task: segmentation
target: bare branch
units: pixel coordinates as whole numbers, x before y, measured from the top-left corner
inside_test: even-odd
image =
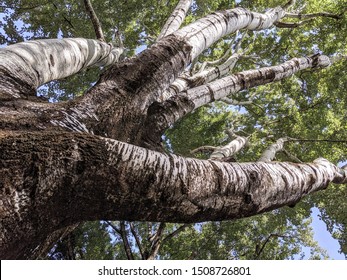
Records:
[[[120,227],[121,237],[123,241],[124,249],[126,253],[128,260],[134,260],[133,252],[132,251],[131,247],[129,243],[128,236],[125,225],[125,222],[123,221],[120,222]]]
[[[179,29],[186,16],[187,13],[192,3],[192,0],[180,0],[178,4],[173,12],[165,24],[157,40],[159,40],[168,35],[171,34]]]
[[[306,19],[308,20],[299,21],[301,22],[291,23],[278,21],[275,23],[273,24],[277,27],[282,28],[296,28],[305,24],[307,24],[313,21],[315,19]]]
[[[195,154],[199,152],[209,152],[214,150],[218,148],[214,146],[202,146],[200,147],[199,147],[195,149],[190,151],[191,154]]]
[[[231,157],[241,150],[248,142],[248,138],[240,136],[237,136],[237,138],[231,141],[231,142],[224,146],[216,149],[213,152],[210,157],[211,160],[221,160],[224,158],[229,158]]]
[[[285,10],[281,7],[277,7],[268,11],[263,14],[248,11],[248,10],[239,7],[234,9],[228,10],[221,12],[216,12],[198,20],[193,23],[186,26],[174,33],[174,35],[185,39],[185,41],[193,47],[190,52],[192,60],[215,42],[224,36],[235,32],[242,29],[251,30],[257,30],[270,28],[276,22],[285,16]]]
[[[181,226],[166,236],[162,241],[162,243],[164,243],[168,241],[176,236],[181,232],[185,230],[190,224],[185,224]]]
[[[223,64],[206,70],[204,71],[200,71],[201,69],[205,69],[207,62],[203,63],[199,72],[191,77],[186,77],[183,75],[175,80],[170,86],[167,91],[163,92],[163,100],[166,100],[173,96],[178,94],[182,92],[196,87],[212,81],[222,77],[228,74],[235,66],[238,60],[243,56],[239,54],[234,54],[227,59]]]
[[[310,57],[295,58],[277,66],[266,67],[254,70],[245,71],[232,75],[226,77],[198,87],[196,87],[181,93],[161,103],[155,103],[150,106],[148,111],[149,113],[145,124],[152,128],[150,135],[146,135],[149,141],[157,141],[165,130],[181,118],[195,109],[217,100],[223,99],[229,95],[240,91],[246,89],[281,80],[292,75],[297,72],[309,68],[315,68],[326,67],[330,65],[330,60],[327,56],[321,55],[314,55]]]
[[[258,161],[261,162],[271,162],[275,157],[277,152],[282,151],[284,147],[284,143],[289,140],[285,137],[286,138],[281,138],[279,139],[273,144],[266,149],[261,156]]]
[[[105,221],[107,225],[111,227],[115,232],[121,236],[122,234],[120,228],[117,228],[113,223],[109,221]]]
[[[136,232],[134,225],[132,222],[129,222],[131,232],[134,237],[138,248],[142,259],[144,260],[145,259],[144,257],[144,253],[141,242],[137,233]]]
[[[13,89],[14,92],[18,91],[17,98],[22,94],[28,95],[28,92],[34,95],[37,88],[43,84],[53,80],[60,79],[70,76],[82,70],[92,67],[105,67],[118,61],[119,57],[123,50],[118,48],[114,48],[108,44],[97,40],[78,38],[69,38],[67,39],[52,39],[29,41],[15,44],[0,49],[0,67],[2,71],[0,89],[4,87]],[[21,83],[17,82],[21,79]]]
[[[342,14],[335,14],[324,12],[321,12],[317,13],[306,14],[298,13],[286,13],[285,17],[293,18],[304,19],[308,19],[320,17],[326,17],[336,19],[338,20],[342,18]]]
[[[90,1],[91,0],[84,0],[84,3],[86,10],[88,13],[93,25],[97,39],[103,42],[106,42],[102,29],[101,24],[96,14]]]

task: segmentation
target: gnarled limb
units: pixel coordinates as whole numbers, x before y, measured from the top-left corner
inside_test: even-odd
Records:
[[[0,173],[2,180],[1,205],[0,258],[20,258],[28,255],[50,233],[80,221],[89,220],[125,220],[180,222],[186,223],[213,220],[235,219],[257,214],[290,204],[294,204],[307,194],[326,188],[330,182],[339,183],[347,183],[347,172],[322,159],[306,164],[296,164],[283,162],[263,163],[227,163],[186,158],[156,152],[114,140],[80,133],[65,133],[48,132],[44,133],[27,133],[3,135],[0,139]]]

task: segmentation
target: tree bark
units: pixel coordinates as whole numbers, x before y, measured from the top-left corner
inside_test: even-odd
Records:
[[[289,204],[294,204],[306,194],[325,188],[331,182],[341,183],[346,181],[346,174],[328,161],[321,159],[311,164],[275,163],[225,163],[184,158],[172,155],[163,154],[114,140],[80,133],[45,132],[43,133],[14,133],[1,135],[0,175],[2,179],[1,214],[1,258],[21,258],[30,256],[30,252],[51,232],[71,225],[83,220],[124,220],[182,222],[187,223],[214,220],[234,219],[253,215]]]
[[[239,29],[263,29],[269,27],[285,15],[285,9],[278,7],[264,14],[254,13],[241,8],[212,14],[164,37],[150,48],[137,56],[115,64],[121,51],[101,41],[84,39],[44,40],[16,44],[0,50],[0,259],[35,258],[39,249],[45,248],[69,228],[82,221],[93,220],[107,220],[173,222],[189,223],[212,220],[236,219],[253,215],[298,202],[304,195],[326,188],[330,182],[343,183],[347,181],[345,171],[322,159],[306,164],[280,163],[227,163],[186,158],[160,152],[160,139],[162,131],[195,108],[224,97],[233,91],[279,80],[307,67],[327,66],[329,60],[323,56],[295,59],[276,67],[243,72],[185,92],[160,104],[163,94],[201,52],[223,36]],[[40,101],[35,96],[36,88],[44,83],[71,75],[90,66],[108,66],[99,80],[84,96],[70,102],[52,104]]]

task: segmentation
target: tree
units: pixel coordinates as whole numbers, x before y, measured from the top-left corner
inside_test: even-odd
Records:
[[[252,12],[241,7],[213,13],[180,28],[192,1],[181,0],[159,34],[158,39],[151,47],[134,57],[123,59],[124,47],[120,36],[116,32],[113,44],[107,44],[90,1],[84,1],[95,28],[98,40],[77,38],[36,40],[11,45],[1,50],[1,71],[0,96],[1,106],[0,157],[1,193],[1,258],[34,258],[50,249],[57,239],[71,231],[78,223],[88,220],[117,220],[191,223],[212,220],[217,221],[243,218],[297,203],[305,195],[325,188],[331,183],[343,184],[347,182],[345,169],[339,168],[327,160],[320,158],[311,163],[272,162],[278,152],[284,149],[285,143],[306,140],[286,136],[279,139],[265,151],[259,161],[251,163],[233,163],[231,157],[252,139],[233,130],[228,131],[234,141],[215,150],[210,160],[192,159],[164,152],[162,136],[164,132],[192,112],[210,103],[221,100],[232,105],[251,105],[253,94],[246,101],[229,99],[231,95],[282,80],[302,70],[325,68],[338,59],[317,53],[309,56],[289,58],[287,54],[282,54],[279,65],[260,67],[230,75],[230,71],[244,54],[236,52],[232,54],[228,53],[216,62],[197,63],[199,55],[213,46],[221,38],[242,30],[272,30],[273,25],[279,28],[296,28],[317,17],[345,20],[342,12],[335,14],[329,13],[299,14],[289,12],[295,1],[271,9],[264,13]],[[36,95],[37,87],[50,81],[67,77],[93,66],[102,68],[99,81],[82,96],[70,101],[50,104]],[[259,255],[264,251],[260,245],[255,255]],[[306,79],[302,79],[302,86],[305,90]],[[271,235],[262,244],[269,242]],[[287,17],[295,20],[286,22]]]

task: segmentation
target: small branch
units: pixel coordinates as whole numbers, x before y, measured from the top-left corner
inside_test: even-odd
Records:
[[[229,159],[238,152],[246,146],[248,142],[248,138],[240,136],[237,136],[237,138],[231,141],[231,142],[224,146],[220,148],[218,148],[211,154],[210,159],[213,160],[218,160]]]
[[[259,162],[271,162],[275,157],[277,152],[282,151],[284,147],[284,143],[289,139],[286,137],[278,139],[274,144],[273,144],[268,147],[263,153],[258,161]]]
[[[162,222],[161,222],[158,227],[157,231],[152,240],[152,242],[149,255],[147,259],[150,260],[156,259],[155,258],[160,248],[162,241],[161,243],[161,238],[164,230],[166,226],[166,223]]]
[[[121,230],[114,225],[109,221],[105,221],[107,225],[111,227],[115,232],[121,236],[122,232],[121,234]]]
[[[289,236],[285,236],[276,234],[270,234],[266,239],[262,245],[261,248],[257,248],[256,246],[255,259],[258,259],[262,253],[266,245],[267,245],[271,238],[275,238],[273,237],[280,238],[289,238]]]
[[[192,0],[180,0],[173,12],[169,18],[166,22],[157,40],[159,40],[165,37],[166,36],[171,34],[179,29],[186,16],[187,13],[192,3]]]
[[[88,13],[93,25],[97,39],[103,42],[106,42],[102,29],[101,24],[96,14],[90,1],[91,0],[84,0],[84,3],[86,10]]]
[[[123,242],[124,247],[128,260],[134,260],[134,258],[132,250],[130,245],[129,242],[125,226],[125,222],[123,221],[121,221],[120,224],[120,229],[121,235]]]
[[[132,222],[129,222],[131,232],[134,237],[140,253],[141,257],[144,261],[145,257],[144,259],[144,253],[141,242],[138,235],[135,230],[134,225]]]
[[[216,149],[218,148],[214,146],[203,146],[201,147],[200,147],[190,151],[191,154],[195,154],[199,152],[210,152],[215,150]]]
[[[293,162],[299,163],[303,163],[300,159],[290,153],[285,149],[282,149],[282,152]]]
[[[307,19],[309,20],[304,20],[299,22],[293,23],[284,22],[278,21],[275,23],[273,24],[277,27],[282,28],[296,28],[305,24],[312,22],[315,19]]]
[[[186,229],[189,225],[190,224],[185,224],[181,226],[174,231],[167,235],[162,241],[162,243],[166,242],[171,239],[178,235],[178,234]]]
[[[340,19],[342,18],[343,13],[341,14],[335,14],[324,12],[321,12],[317,13],[306,14],[296,13],[286,13],[285,17],[303,19],[310,19],[320,17],[327,17],[339,20]]]

